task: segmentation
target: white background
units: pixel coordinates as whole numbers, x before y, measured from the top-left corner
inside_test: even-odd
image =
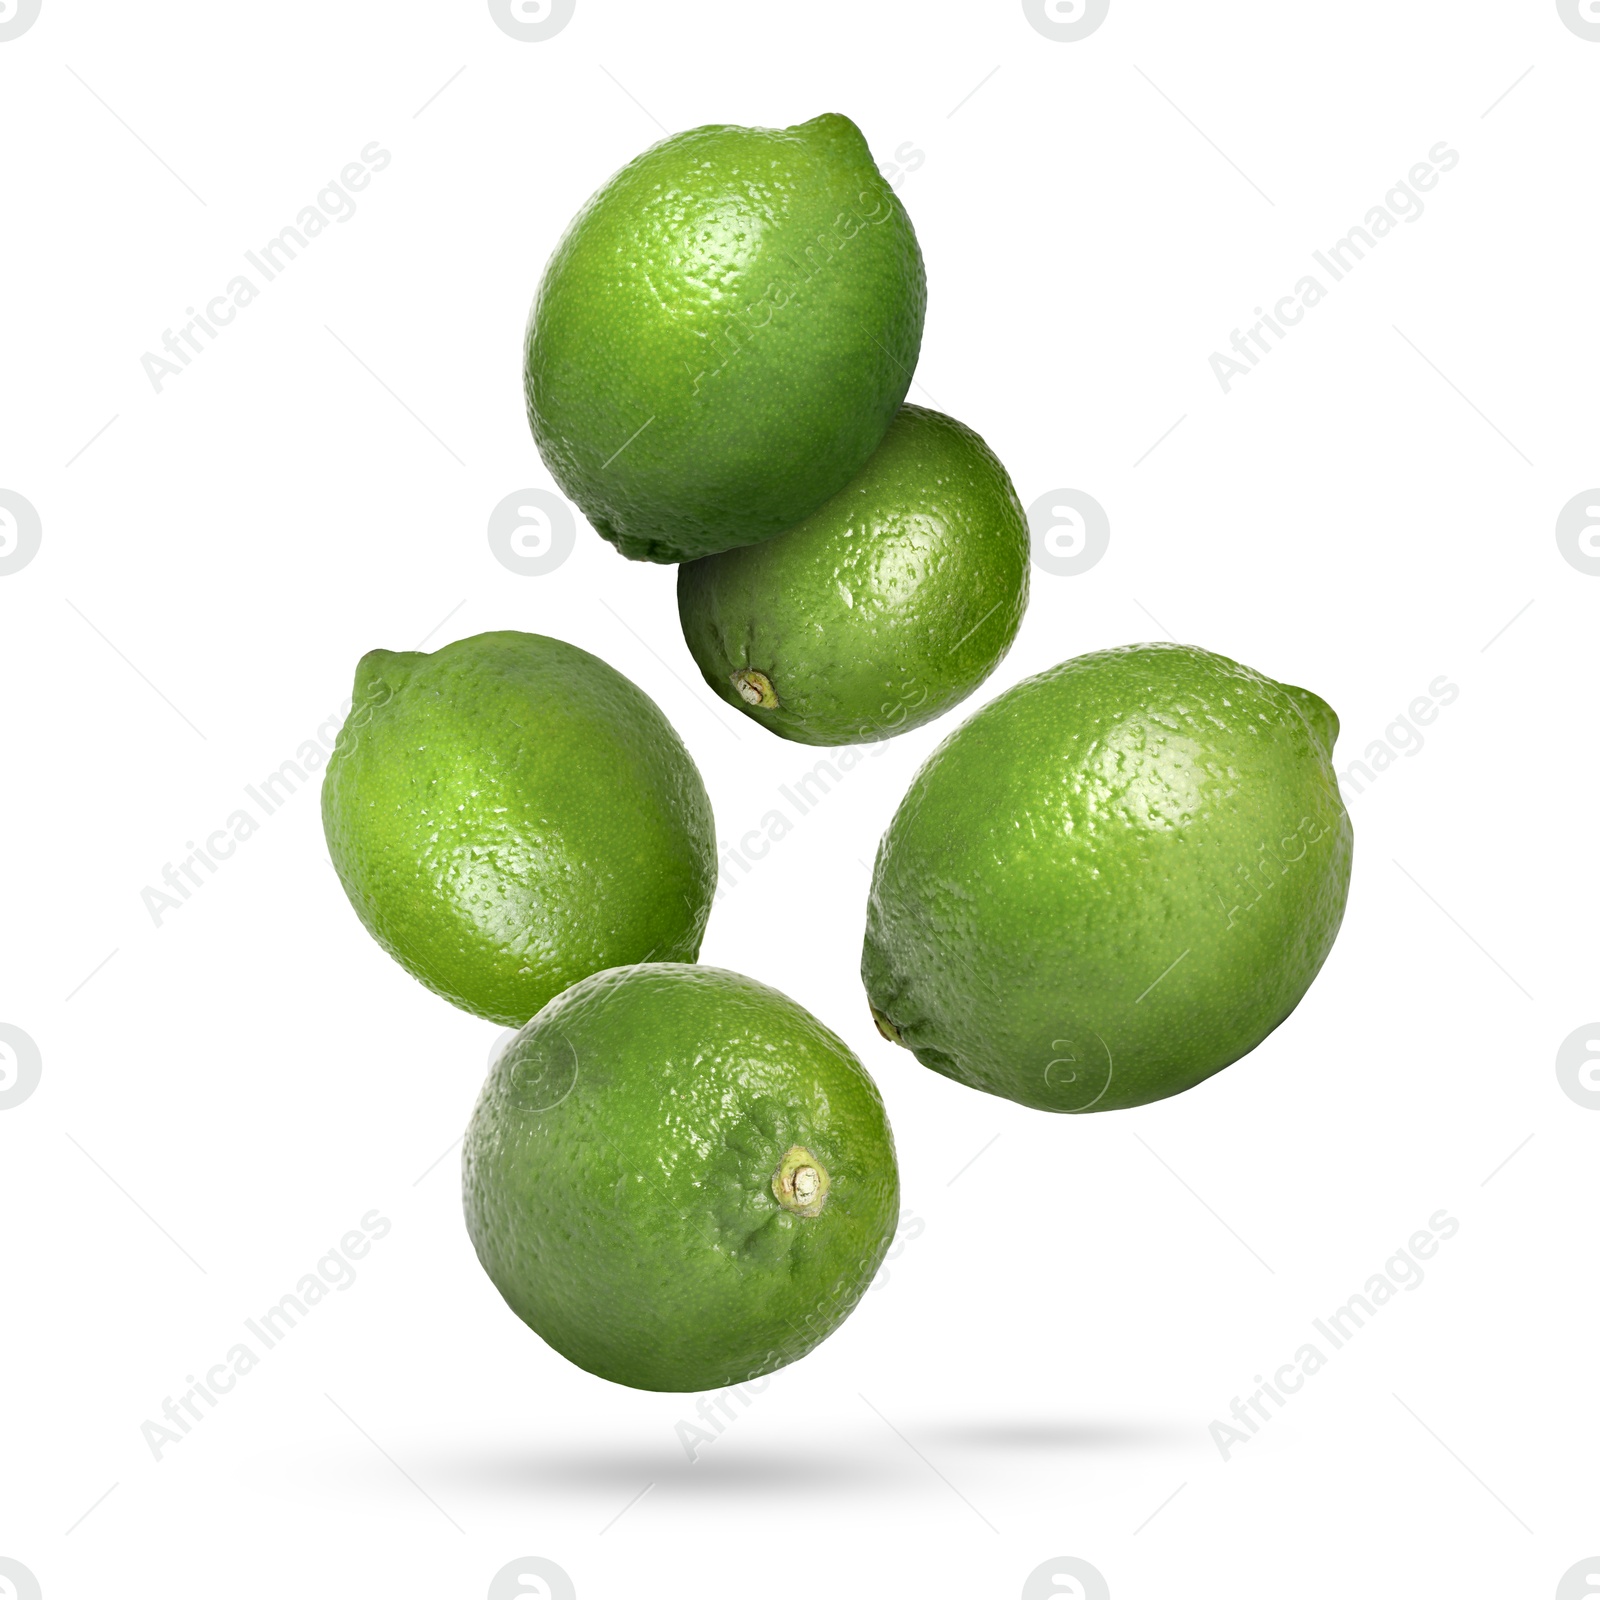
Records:
[[[1052,42],[1017,5],[585,1],[554,39],[517,43],[483,5],[45,4],[34,27],[0,47],[4,209],[0,484],[39,510],[41,551],[0,583],[6,762],[2,1021],[38,1043],[40,1087],[1,1116],[0,1555],[27,1567],[47,1600],[84,1595],[479,1595],[519,1556],[557,1562],[578,1595],[1015,1594],[1053,1556],[1092,1562],[1114,1596],[1554,1595],[1567,1569],[1596,1553],[1595,1116],[1557,1083],[1557,1046],[1599,1012],[1592,940],[1596,579],[1557,550],[1557,513],[1596,481],[1595,111],[1600,48],[1564,24],[1556,4],[1114,4],[1091,38]],[[915,769],[960,713],[867,755],[715,908],[702,955],[790,992],[850,1041],[886,1094],[916,1229],[842,1331],[772,1384],[691,1463],[675,1431],[695,1397],[633,1393],[569,1367],[510,1315],[474,1260],[461,1221],[454,1150],[499,1031],[425,993],[364,934],[328,866],[310,783],[157,927],[140,896],[341,707],[359,654],[515,626],[581,643],[642,683],[683,733],[734,842],[824,753],[773,740],[701,687],[677,630],[672,569],[626,563],[586,527],[559,571],[521,578],[491,555],[488,512],[518,488],[551,488],[522,419],[518,340],[539,269],[589,192],[662,133],[714,121],[786,125],[829,109],[853,116],[895,178],[926,252],[931,300],[915,398],[976,426],[1011,469],[1024,503],[1073,487],[1107,508],[1111,548],[1089,573],[1036,578],[1020,640],[972,705],[1070,654],[1171,633],[1323,694],[1341,714],[1344,768],[1443,674],[1460,694],[1351,804],[1356,868],[1343,935],[1298,1013],[1251,1056],[1184,1097],[1130,1112],[1056,1119],[956,1087],[875,1036],[856,972],[871,853]],[[140,1430],[374,1207],[393,1223],[348,1290],[333,1294],[158,1463]],[[335,224],[158,395],[140,362],[374,139],[393,159]],[[1207,363],[1443,139],[1460,165],[1229,395]],[[1259,1434],[1225,1461],[1207,1431],[1442,1208],[1460,1232]]]

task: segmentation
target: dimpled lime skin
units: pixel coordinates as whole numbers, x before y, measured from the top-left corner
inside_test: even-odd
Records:
[[[878,1090],[846,1045],[795,1002],[758,982],[718,968],[653,963],[597,974],[562,994],[527,1025],[491,1069],[465,1137],[463,1171],[466,1224],[484,1269],[513,1310],[560,1354],[598,1376],[643,1390],[711,1390],[765,1374],[801,1357],[838,1327],[870,1284],[890,1243],[898,1217],[898,1177],[892,1137]],[[772,1179],[796,1145],[810,1153],[829,1177],[818,1214],[798,1215],[779,1205]]]
[[[332,861],[355,910],[376,940],[416,978],[456,1005],[506,1026],[521,1025],[562,989],[597,970],[646,958],[694,960],[707,919],[716,877],[713,813],[697,768],[673,728],[649,697],[599,658],[560,640],[505,630],[461,640],[431,654],[372,651],[358,663],[351,714],[339,737],[323,786],[323,822]]]
[[[850,480],[874,450],[906,393],[919,352],[927,292],[922,257],[908,217],[852,121],[832,113],[786,130],[709,125],[662,140],[612,177],[573,220],[546,268],[528,322],[524,346],[526,411],[539,449],[553,477],[599,532],[629,558],[673,563],[770,537],[795,524]]]
[[[724,699],[782,737],[818,746],[880,740],[931,721],[963,700],[993,671],[1012,644],[1027,604],[1030,541],[1024,513],[1005,469],[975,432],[943,414],[907,404],[897,415],[876,452],[856,477],[808,518],[774,539],[681,566],[677,600],[685,639],[708,684]],[[732,674],[754,668],[769,681],[778,705],[751,705],[737,692]]]
[[[1327,957],[1342,919],[1351,868],[1352,832],[1331,764],[1338,719],[1321,699],[1195,647],[1147,643],[1080,656],[1019,684],[980,710],[937,749],[914,781],[878,849],[861,972],[880,1026],[935,1070],[973,1087],[1044,1110],[1075,1112],[1130,1107],[1183,1092],[1249,1052],[1292,1012]]]

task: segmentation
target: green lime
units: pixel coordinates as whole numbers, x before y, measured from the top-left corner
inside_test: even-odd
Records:
[[[906,405],[897,415],[876,452],[851,482],[800,524],[768,541],[685,564],[679,570],[678,601],[685,639],[707,682],[720,696],[781,736],[818,746],[880,739],[922,725],[957,705],[992,672],[1015,638],[1028,598],[1029,538],[1026,520],[1006,471],[977,434],[941,413]]]
[[[558,996],[521,1030],[492,1068],[465,1136],[463,1165],[466,1224],[482,1265],[511,1308],[560,1354],[602,1378],[646,1390],[706,1390],[754,1379],[801,1357],[839,1326],[870,1283],[890,1243],[898,1215],[898,1174],[892,1138],[878,1089],[846,1045],[795,1002],[758,982],[718,968],[654,963],[598,973]]]
[[[1018,685],[979,710],[935,751],[911,786],[878,850],[861,971],[879,1027],[938,1073],[1041,1110],[1090,1112],[1137,1105],[1185,1091],[1250,1051],[1293,1011],[1327,957],[1344,914],[1353,835],[1330,761],[1339,721],[1322,700],[1197,647],[1151,644],[1102,651],[1070,660]]]
[[[527,325],[524,386],[532,432],[550,472],[600,533],[630,558],[673,563],[770,537],[795,524],[848,482],[873,452],[905,394],[919,353],[925,305],[925,269],[910,222],[855,125],[842,115],[825,115],[786,130],[711,125],[671,136],[613,175],[574,219],[547,266]]]
[[[716,879],[714,828],[709,800],[693,760],[660,710],[638,687],[597,657],[559,640],[504,630],[464,639],[433,653],[372,651],[358,663],[351,713],[339,737],[323,786],[323,822],[333,863],[356,911],[374,938],[414,976],[459,1007],[506,1025],[520,1025],[569,984],[605,967],[652,958],[693,960],[698,952]]]

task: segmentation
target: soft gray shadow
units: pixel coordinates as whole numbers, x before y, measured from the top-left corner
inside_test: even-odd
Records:
[[[728,1436],[700,1448],[693,1462],[680,1450],[537,1447],[445,1456],[413,1463],[421,1479],[440,1490],[538,1492],[606,1492],[629,1496],[645,1485],[715,1488],[720,1495],[769,1498],[775,1494],[829,1498],[843,1492],[901,1486],[927,1469],[889,1436],[893,1449],[871,1454],[791,1441],[779,1449]]]
[[[1043,1452],[1097,1454],[1112,1451],[1165,1448],[1195,1442],[1195,1431],[1168,1424],[1141,1424],[1081,1419],[1069,1420],[1038,1417],[1016,1418],[993,1417],[924,1425],[916,1436],[918,1441],[949,1448],[1004,1452]]]
[[[823,1499],[860,1491],[926,1487],[928,1465],[892,1433],[864,1427],[814,1440],[792,1439],[777,1447],[732,1428],[689,1460],[681,1449],[530,1444],[525,1447],[443,1455],[407,1463],[439,1491],[540,1493],[561,1492],[616,1494],[624,1500],[645,1486],[715,1489],[718,1495],[764,1499],[777,1495]],[[896,1420],[908,1440],[937,1464],[957,1466],[963,1454],[982,1455],[991,1469],[997,1456],[1094,1455],[1143,1449],[1161,1451],[1195,1443],[1195,1431],[1170,1425],[1022,1417],[941,1421]]]

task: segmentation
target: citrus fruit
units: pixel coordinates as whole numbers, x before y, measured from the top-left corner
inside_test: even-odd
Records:
[[[1353,839],[1330,760],[1338,719],[1320,698],[1195,647],[1147,643],[1080,656],[1021,683],[979,710],[935,751],[912,784],[878,849],[861,970],[879,1028],[940,1074],[1036,1108],[1069,1112],[1129,1107],[1185,1091],[1250,1051],[1293,1011],[1327,957],[1344,914]]]
[[[697,954],[717,876],[712,812],[697,768],[665,716],[638,687],[600,659],[561,640],[504,630],[458,641],[434,653],[372,651],[357,666],[351,714],[342,729],[324,781],[322,810],[330,856],[352,904],[374,938],[416,978],[461,1008],[509,1026],[521,1025],[562,988],[599,969],[650,958],[692,960]]]
[[[708,556],[679,568],[678,602],[685,639],[708,684],[724,699],[783,737],[818,746],[881,739],[926,723],[958,704],[986,678],[1010,647],[1027,603],[1030,542],[1026,520],[1006,471],[976,433],[941,412],[903,405],[874,454],[851,482],[795,527],[759,544]]]
[[[906,392],[919,351],[926,299],[922,258],[908,217],[851,120],[832,114],[783,130],[714,125],[672,135],[613,175],[575,217],[546,267],[527,325],[524,354],[527,412],[535,440],[555,480],[603,536],[631,558],[674,563],[773,536],[807,515],[851,478],[876,447]]]
[[[877,1088],[849,1049],[801,1006],[771,988],[729,971],[682,964],[645,964],[594,974],[550,1002],[507,1046],[490,1072],[466,1134],[463,1156],[465,1221],[482,1265],[511,1308],[551,1346],[582,1368],[614,1382],[651,1390],[711,1390],[761,1376],[806,1354],[842,1322],[870,1283],[890,1243],[898,1215],[898,1176],[892,1138]]]

